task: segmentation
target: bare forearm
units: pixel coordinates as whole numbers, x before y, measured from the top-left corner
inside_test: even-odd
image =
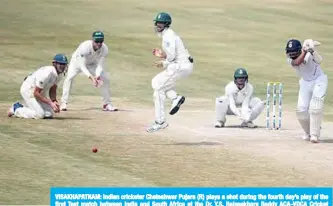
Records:
[[[57,100],[56,96],[57,98],[57,91],[56,93],[57,89],[57,86],[53,86],[53,88],[52,86],[49,92],[50,99],[53,101],[56,101]]]
[[[305,57],[307,53],[308,52],[302,51],[301,55],[299,57],[292,61],[292,64],[296,66],[298,66],[303,62]]]
[[[34,95],[35,98],[39,101],[44,103],[49,104],[52,102],[51,99],[46,98],[41,95],[41,93],[39,93],[35,92]]]

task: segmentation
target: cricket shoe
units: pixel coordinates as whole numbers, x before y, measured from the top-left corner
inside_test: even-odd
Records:
[[[320,142],[318,137],[314,135],[313,134],[310,138],[310,142],[313,143],[319,143]]]
[[[308,134],[306,134],[301,138],[305,141],[310,141],[311,136]]]
[[[60,108],[61,111],[67,111],[67,103],[61,103]]]
[[[152,125],[148,127],[146,131],[149,133],[155,132],[161,129],[166,129],[164,128],[168,127],[168,123],[166,122],[159,123],[155,121]]]
[[[17,102],[15,103],[9,108],[8,113],[8,117],[12,117],[15,113],[16,109],[23,107],[23,105],[21,103]]]
[[[117,111],[119,110],[115,107],[111,105],[113,104],[104,104],[103,107],[103,111]]]
[[[171,115],[173,115],[177,113],[180,108],[180,107],[185,101],[185,97],[183,96],[179,96],[174,100],[173,100],[171,109],[169,113]]]
[[[242,122],[241,127],[253,128],[257,128],[257,124],[256,126],[253,122],[249,121],[251,122]]]
[[[225,125],[226,124],[222,121],[216,121],[216,123],[214,125],[215,128],[223,128]]]

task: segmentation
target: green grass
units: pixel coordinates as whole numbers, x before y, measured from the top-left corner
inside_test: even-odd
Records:
[[[34,0],[13,0],[2,3],[0,10],[0,37],[2,41],[0,45],[0,69],[1,73],[0,102],[4,113],[12,102],[21,99],[19,92],[20,84],[26,75],[40,66],[49,64],[55,53],[64,53],[69,57],[80,42],[90,38],[93,31],[99,29],[105,32],[107,44],[110,52],[107,65],[111,75],[111,87],[115,103],[120,106],[135,105],[135,110],[148,106],[152,108],[152,98],[151,79],[160,71],[152,66],[155,59],[151,54],[152,48],[161,46],[161,40],[154,34],[153,19],[159,11],[169,11],[173,18],[172,28],[181,35],[195,60],[194,74],[188,79],[179,83],[177,91],[195,99],[203,99],[203,108],[214,108],[207,102],[223,94],[224,85],[232,80],[234,68],[245,67],[250,75],[249,80],[255,87],[255,94],[261,98],[265,98],[266,82],[271,81],[280,81],[284,83],[284,103],[287,108],[295,108],[298,91],[298,79],[293,69],[287,64],[284,49],[287,40],[292,37],[301,39],[312,38],[323,43],[319,49],[324,59],[322,67],[331,81],[333,74],[331,69],[333,62],[333,29],[332,18],[333,4],[329,1],[287,1],[262,0],[248,1],[243,0],[231,1],[223,0],[189,1],[172,1],[96,0],[50,1]],[[138,130],[147,122],[141,122],[129,113],[106,117],[102,121],[96,117],[104,118],[98,111],[82,111],[75,110],[62,120],[46,121],[37,121],[1,118],[0,147],[1,151],[0,164],[0,204],[48,204],[48,187],[56,185],[107,185],[111,186],[128,185],[217,185],[223,183],[232,185],[243,184],[269,184],[262,179],[250,177],[251,171],[256,166],[262,169],[264,179],[269,179],[280,166],[274,165],[263,167],[269,160],[263,160],[244,169],[250,172],[242,177],[230,177],[228,173],[217,175],[215,179],[208,169],[222,160],[215,157],[207,164],[208,155],[225,154],[225,160],[233,161],[229,168],[240,166],[244,163],[234,159],[227,158],[228,150],[206,148],[202,150],[174,146],[170,149],[154,145],[158,140],[141,132],[128,133],[124,125],[129,121],[124,115],[136,122],[132,127]],[[70,101],[82,108],[100,105],[99,94],[83,76],[77,76]],[[279,184],[278,177],[291,176],[280,184],[302,184],[303,177],[297,176],[290,170],[286,169],[278,175],[275,184]],[[325,120],[329,121],[333,120],[333,100],[330,93],[333,87],[330,83],[325,107]],[[107,145],[109,149],[95,156],[91,156],[90,147],[95,144]],[[189,155],[202,154],[199,160],[188,160],[184,167],[182,161]],[[159,158],[166,162],[176,159],[171,168],[162,170],[163,164],[159,162]],[[196,171],[200,163],[206,166],[208,170]],[[249,157],[237,153],[241,159],[249,161]],[[74,114],[77,118],[67,119]],[[191,175],[187,176],[188,171],[194,171]],[[61,85],[57,94],[61,95]],[[164,143],[172,140],[162,139]],[[138,144],[142,147],[132,149]],[[172,176],[178,170],[177,177]],[[193,176],[197,180],[193,184]],[[170,155],[169,150],[175,153]]]

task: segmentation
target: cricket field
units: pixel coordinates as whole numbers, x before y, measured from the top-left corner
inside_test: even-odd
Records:
[[[287,63],[284,49],[289,38],[307,39],[311,38],[322,42],[318,50],[323,57],[322,67],[331,81],[333,77],[333,2],[329,0],[211,0],[199,1],[98,0],[47,0],[10,0],[2,2],[0,10],[1,39],[0,50],[1,55],[0,68],[1,72],[0,103],[1,112],[0,135],[0,205],[38,204],[49,205],[49,187],[55,186],[333,186],[333,101],[332,94],[333,84],[329,83],[328,92],[325,104],[325,121],[322,128],[322,142],[316,145],[301,140],[302,131],[295,116],[298,90],[298,78],[295,72]],[[93,30],[104,30],[109,53],[107,69],[110,73],[113,102],[121,111],[108,113],[101,111],[102,102],[99,92],[82,74],[75,79],[67,112],[62,112],[52,120],[27,120],[7,117],[7,110],[15,101],[22,101],[19,91],[23,77],[41,66],[49,65],[55,53],[65,53],[69,59],[80,42],[91,38]],[[169,12],[173,19],[172,27],[183,39],[195,61],[194,72],[189,78],[178,83],[178,92],[188,98],[177,115],[167,117],[170,126],[162,131],[150,134],[144,130],[153,120],[153,93],[150,80],[160,71],[152,65],[156,59],[151,52],[153,48],[161,46],[161,41],[154,32],[153,18],[161,11]],[[233,72],[238,67],[245,67],[249,73],[249,81],[255,86],[255,96],[266,99],[266,83],[270,81],[284,82],[283,118],[281,131],[266,131],[264,113],[255,122],[260,127],[253,130],[236,128],[240,123],[235,117],[227,117],[227,128],[217,129],[213,127],[215,115],[215,97],[223,95],[225,84],[233,79]],[[62,92],[62,81],[58,91],[58,100]],[[91,152],[92,146],[100,150],[96,153]],[[170,104],[166,104],[166,113]]]

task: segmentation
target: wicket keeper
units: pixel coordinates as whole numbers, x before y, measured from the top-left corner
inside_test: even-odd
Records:
[[[225,88],[225,95],[220,97],[216,98],[216,122],[214,126],[217,128],[221,128],[225,126],[226,120],[226,115],[234,115],[238,117],[242,122],[240,127],[254,128],[258,127],[252,122],[263,112],[266,102],[257,97],[253,97],[253,87],[248,81],[248,74],[245,68],[237,68],[234,73],[234,80],[227,84]]]

